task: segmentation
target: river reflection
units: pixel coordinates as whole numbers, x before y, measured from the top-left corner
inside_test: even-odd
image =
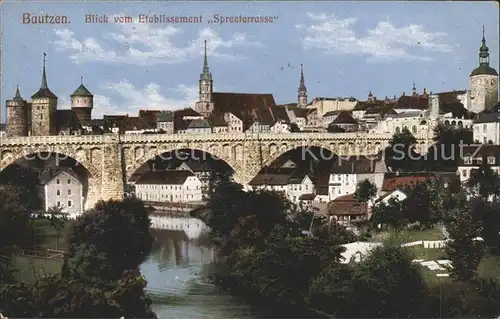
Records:
[[[222,291],[215,286],[206,282],[201,274],[203,265],[212,262],[215,256],[213,250],[201,241],[189,241],[183,232],[159,230],[153,232],[156,239],[151,256],[142,264],[141,269],[148,282],[148,290],[154,302],[154,308],[159,318],[164,319],[176,318],[185,319],[215,318],[220,319],[229,318],[252,319],[266,317],[262,313],[258,313],[246,304]]]

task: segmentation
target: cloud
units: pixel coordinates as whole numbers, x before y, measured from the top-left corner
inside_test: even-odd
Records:
[[[92,114],[92,118],[102,118],[103,114],[110,115],[121,115],[128,114],[131,116],[137,116],[139,109],[172,110],[188,107],[193,107],[198,97],[197,87],[185,85],[181,84],[170,90],[174,94],[180,98],[168,98],[160,92],[160,88],[158,84],[154,83],[149,83],[142,89],[137,88],[128,81],[124,80],[120,82],[107,82],[100,87],[109,93],[108,95],[94,95],[94,106]],[[62,108],[70,108],[70,102],[68,99],[62,99]]]
[[[204,28],[199,31],[196,39],[187,42],[186,46],[178,46],[173,42],[177,38],[183,39],[182,29],[169,26],[154,29],[150,24],[129,23],[131,24],[115,24],[117,31],[104,34],[101,40],[89,37],[78,39],[73,31],[66,29],[58,29],[54,30],[57,39],[52,42],[57,50],[63,52],[69,52],[70,59],[75,63],[93,62],[100,61],[114,63],[137,65],[172,64],[184,62],[203,55],[204,41],[207,40],[207,51],[211,57],[220,58],[227,60],[240,60],[246,57],[233,53],[224,52],[224,50],[242,46],[262,46],[262,43],[248,39],[247,35],[243,33],[235,33],[230,37],[225,39],[217,32],[210,28]]]
[[[367,56],[367,61],[372,62],[382,61],[387,62],[399,59],[427,61],[432,60],[428,55],[409,53],[409,49],[418,49],[429,52],[451,52],[453,47],[442,40],[448,35],[443,32],[425,32],[422,26],[412,24],[399,28],[386,21],[379,22],[374,29],[368,29],[366,35],[360,36],[352,29],[358,18],[351,18],[339,19],[334,16],[323,13],[306,13],[311,22],[310,26],[296,25],[297,29],[304,31],[305,35],[302,39],[302,43],[305,49],[318,49],[327,54],[359,54]]]

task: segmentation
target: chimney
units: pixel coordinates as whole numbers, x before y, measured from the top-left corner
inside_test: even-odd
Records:
[[[423,95],[426,96],[427,94],[426,88],[424,88],[423,91]]]

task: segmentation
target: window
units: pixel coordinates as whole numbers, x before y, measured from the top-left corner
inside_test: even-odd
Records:
[[[477,163],[478,164],[482,164],[483,163],[483,159],[484,158],[480,157],[476,159]]]
[[[57,196],[60,196],[60,190],[58,188],[57,192]]]
[[[466,156],[465,158],[464,156],[464,164],[472,164],[472,161],[470,156]]]
[[[68,200],[68,207],[71,207],[72,205],[72,201],[70,200]]]
[[[58,179],[56,179],[56,184],[60,184],[60,180]]]
[[[493,156],[488,156],[487,159],[487,163],[490,164],[495,164],[495,157]]]
[[[483,124],[483,132],[486,132],[487,130],[487,124]]]
[[[57,201],[57,206],[60,207],[61,206],[60,201]]]
[[[67,184],[71,184],[71,179],[68,179],[67,182]]]
[[[462,171],[462,176],[465,177],[467,177],[467,171],[465,170]]]
[[[68,195],[71,195],[71,189],[68,189]]]

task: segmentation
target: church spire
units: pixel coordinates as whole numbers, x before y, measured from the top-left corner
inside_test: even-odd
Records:
[[[305,82],[303,70],[303,66],[301,63],[301,72],[300,83],[298,89],[298,107],[306,107],[307,105],[307,89],[305,85]]]
[[[204,44],[204,60],[202,73],[200,75],[200,80],[210,80],[212,79],[212,75],[210,72],[208,63],[207,52],[207,42],[205,39]]]
[[[486,45],[485,32],[484,24],[483,26],[482,39],[482,44],[479,50],[479,61],[480,65],[489,65],[489,49]]]
[[[46,74],[46,70],[45,66],[46,60],[46,54],[44,51],[43,56],[43,68],[42,77],[41,88],[39,89],[48,89]]]
[[[307,92],[307,89],[305,85],[305,82],[303,70],[303,64],[301,64],[301,73],[300,82],[298,90],[300,92]]]
[[[417,94],[415,82],[414,80],[413,83],[412,92],[413,96],[416,96]]]
[[[207,54],[207,42],[205,39],[204,44],[204,56],[203,69],[200,75],[199,86],[199,101],[201,102],[208,103],[212,102],[213,84],[212,75],[209,69]],[[203,113],[204,111],[199,110]]]
[[[208,73],[209,69],[207,55],[207,40],[205,40],[204,43],[204,64],[203,69],[204,73],[206,70]]]

